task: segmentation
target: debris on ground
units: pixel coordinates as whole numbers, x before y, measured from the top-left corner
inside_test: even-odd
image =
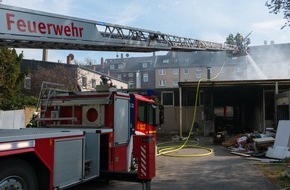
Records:
[[[214,134],[213,139],[213,143],[216,144],[223,144],[221,143],[225,141],[225,132],[218,132]]]
[[[228,139],[223,142],[222,145],[228,148],[231,154],[246,157],[245,160],[251,160],[260,162],[260,164],[266,164],[269,169],[266,174],[273,173],[272,168],[280,167],[279,172],[276,177],[274,174],[275,180],[281,180],[285,178],[289,180],[290,178],[290,127],[290,121],[283,120],[285,121],[279,121],[277,132],[272,128],[266,128],[266,133],[260,133],[256,132],[250,133],[239,134]],[[284,186],[279,184],[279,186],[284,187]]]
[[[229,153],[233,154],[245,157],[250,157],[251,155],[239,152],[237,152],[233,151]]]
[[[274,159],[264,158],[256,158],[250,157],[252,158],[245,158],[248,160],[252,160],[259,161],[263,163],[282,163],[282,160],[278,159]]]
[[[265,133],[261,133],[255,132],[251,133],[239,134],[228,139],[223,142],[222,145],[228,148],[232,154],[233,154],[246,157],[257,157],[262,158],[260,157],[265,157],[267,151],[269,147],[273,146],[273,145],[275,141],[275,134],[276,136],[275,130],[271,128],[267,128],[266,132]]]
[[[180,140],[180,136],[176,135],[175,135],[170,139],[173,141],[179,141]]]
[[[238,134],[238,135],[231,137],[223,142],[222,145],[226,147],[228,147],[235,146],[237,142],[237,139],[241,137],[242,136],[244,135],[242,134]]]

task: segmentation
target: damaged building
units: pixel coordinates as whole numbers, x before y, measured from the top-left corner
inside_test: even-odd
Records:
[[[277,113],[277,104],[276,97],[278,97],[280,93],[288,91],[290,87],[290,80],[240,80],[238,81],[203,81],[199,83],[193,82],[180,82],[180,93],[183,98],[181,100],[182,108],[183,112],[182,117],[187,117],[187,115],[192,115],[192,110],[190,108],[197,94],[199,96],[197,106],[197,113],[196,122],[201,128],[206,133],[225,131],[230,134],[234,134],[257,131],[258,132],[264,132],[266,128],[277,128],[278,120],[283,112]],[[181,123],[185,130],[190,123]],[[196,93],[198,85],[199,85],[199,92]],[[183,119],[180,121],[189,121]]]
[[[191,127],[194,114],[195,116],[194,130],[201,131],[207,136],[220,131],[225,131],[230,134],[234,134],[257,131],[258,132],[264,132],[266,128],[277,128],[278,121],[282,119],[289,119],[289,108],[290,70],[290,61],[288,52],[290,48],[290,44],[270,44],[272,45],[255,46],[251,47],[248,56],[238,57],[225,56],[224,52],[196,52],[188,53],[172,52],[163,57],[158,58],[155,68],[155,76],[156,84],[159,84],[158,80],[163,80],[165,85],[155,89],[156,95],[165,108],[165,122],[164,126],[158,133],[168,133],[180,135],[187,134]],[[176,84],[169,79],[179,81],[177,87],[168,84]],[[168,73],[173,73],[171,77],[167,77]],[[175,79],[174,70],[177,70]]]

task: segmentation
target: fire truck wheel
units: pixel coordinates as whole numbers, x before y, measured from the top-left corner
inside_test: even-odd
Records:
[[[37,177],[35,172],[33,168],[26,162],[22,160],[18,159],[10,159],[12,160],[0,161],[0,190],[15,190],[37,190],[38,188],[37,181]]]

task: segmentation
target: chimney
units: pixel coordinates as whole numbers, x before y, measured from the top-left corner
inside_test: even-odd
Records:
[[[48,57],[48,49],[43,49],[43,54],[42,61],[47,61]]]
[[[141,88],[141,75],[139,69],[136,73],[136,88],[139,89]]]
[[[67,64],[71,64],[71,62],[74,58],[74,55],[73,54],[69,54],[67,57]]]
[[[101,64],[103,70],[105,68],[104,59],[105,58],[101,57]]]
[[[211,67],[206,67],[207,69],[207,80],[210,80]]]

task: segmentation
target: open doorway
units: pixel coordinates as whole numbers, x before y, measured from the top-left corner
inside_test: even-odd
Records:
[[[228,87],[226,88],[216,88],[206,92],[207,93],[211,94],[212,97],[211,100],[208,99],[204,100],[206,105],[211,105],[213,114],[212,120],[214,120],[215,132],[227,131],[228,134],[235,134],[249,132],[258,131],[261,129],[263,117],[263,92],[261,89],[248,87]],[[210,101],[210,103],[205,102]]]

